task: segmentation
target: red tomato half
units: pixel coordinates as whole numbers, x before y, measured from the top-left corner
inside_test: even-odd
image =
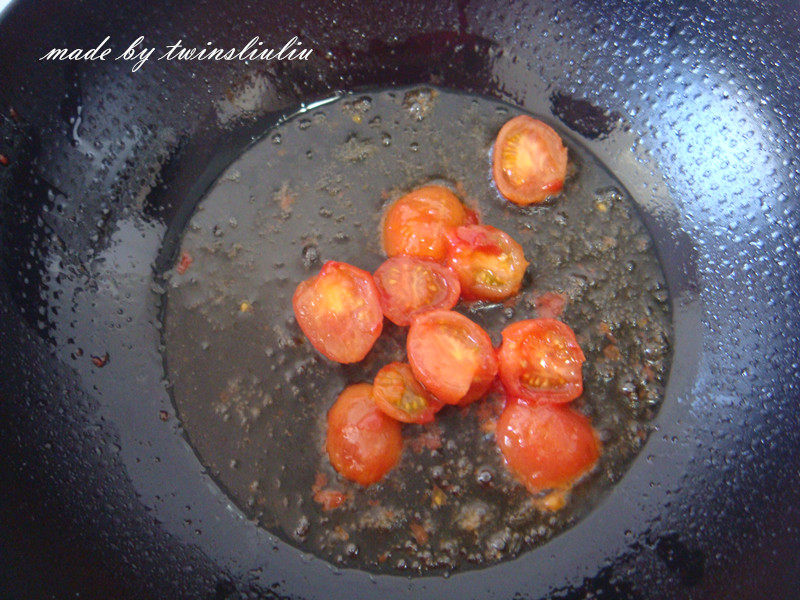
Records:
[[[461,287],[455,274],[448,268],[433,261],[404,256],[388,258],[374,273],[374,280],[379,293],[380,303],[386,317],[399,326],[408,326],[415,314],[433,309],[450,309],[457,303],[460,293]]]
[[[520,205],[538,203],[562,190],[567,168],[567,150],[564,146],[560,137],[552,128],[540,121],[528,116],[522,115],[509,120],[500,130],[495,143],[493,153],[493,177],[500,193],[509,200]]]
[[[417,379],[440,400],[446,403],[465,405],[479,398],[487,392],[497,372],[497,359],[488,334],[479,326],[464,316],[454,311],[436,310],[420,314],[412,321],[407,340],[407,353],[412,370]]]
[[[373,382],[372,396],[376,406],[388,416],[405,423],[427,423],[433,420],[435,413],[443,407],[443,403],[434,398],[415,378],[409,365],[405,363],[394,362],[385,366],[377,373]]]
[[[572,330],[563,322],[551,319],[537,319],[517,322],[505,328],[502,333],[503,341],[498,351],[500,378],[509,397],[548,402],[567,402],[580,396],[583,390],[581,368],[585,358]]]
[[[343,476],[362,485],[367,486],[380,480],[398,461],[402,452],[403,443],[400,423],[388,417],[377,408],[371,397],[372,385],[364,383],[349,386],[341,393],[330,410],[327,419],[328,424],[326,442],[326,449],[332,466]]]
[[[487,225],[469,225],[451,229],[448,233],[449,248],[446,262],[457,274],[460,282],[463,297],[467,299],[479,299],[497,301],[510,297],[519,291],[527,264],[522,247],[503,231]]]
[[[564,405],[549,404],[531,405],[511,400],[506,406],[497,423],[495,435],[497,443],[511,472],[533,493],[555,488],[562,489],[568,488],[583,475],[593,468],[600,454],[600,445],[596,433],[587,418]]]
[[[363,359],[372,347],[382,331],[383,317],[377,290],[370,273],[348,264],[331,261],[325,264],[319,274],[299,284],[293,296],[293,307],[298,324],[316,349],[331,360],[342,363],[352,363]]]
[[[446,251],[446,229],[463,224],[467,218],[467,211],[458,198],[446,188],[436,185],[428,185],[417,189],[401,197],[390,206],[383,220],[383,243],[386,254],[390,257],[404,255],[440,261],[444,258]]]

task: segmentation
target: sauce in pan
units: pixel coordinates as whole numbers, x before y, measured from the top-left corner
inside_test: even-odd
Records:
[[[669,365],[671,330],[666,284],[647,232],[621,184],[587,151],[562,133],[570,158],[563,194],[538,206],[518,207],[501,198],[492,182],[491,146],[502,124],[523,111],[494,101],[428,88],[390,90],[334,100],[280,124],[233,162],[200,203],[185,232],[175,268],[168,274],[163,350],[173,397],[188,439],[217,482],[247,515],[293,544],[337,564],[376,571],[441,572],[477,567],[513,557],[576,523],[622,475],[648,436],[649,424],[662,399]],[[365,488],[341,478],[330,465],[325,450],[326,413],[338,395],[348,384],[371,381],[379,369],[391,361],[405,361],[405,329],[384,320],[383,333],[363,362],[345,365],[330,362],[317,353],[295,323],[291,302],[295,287],[329,260],[344,261],[371,272],[384,261],[378,232],[384,205],[411,189],[433,181],[448,185],[488,224],[504,230],[522,245],[529,265],[520,293],[506,303],[459,303],[455,308],[485,328],[498,346],[500,331],[511,322],[540,317],[559,317],[575,331],[585,356],[583,395],[572,405],[590,418],[604,444],[597,468],[567,495],[538,497],[529,493],[508,471],[492,435],[501,404],[495,395],[462,409],[447,406],[427,425],[403,425],[404,451],[397,466],[379,483]]]

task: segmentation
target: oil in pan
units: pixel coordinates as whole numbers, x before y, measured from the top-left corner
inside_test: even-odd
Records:
[[[165,359],[174,401],[189,440],[218,483],[249,517],[293,544],[337,564],[380,572],[446,572],[489,565],[541,544],[582,517],[622,475],[648,436],[648,425],[663,398],[672,337],[666,284],[649,236],[624,188],[590,153],[561,131],[569,151],[569,173],[562,195],[542,205],[521,209],[500,198],[491,180],[491,146],[501,125],[522,111],[496,101],[430,88],[403,88],[335,99],[278,125],[231,164],[200,203],[184,234],[175,268],[168,275],[164,330]],[[373,272],[384,260],[380,245],[380,217],[386,204],[410,189],[433,181],[450,187],[489,224],[502,229],[522,244],[531,265],[515,303],[459,305],[455,307],[485,328],[497,345],[501,329],[511,321],[557,315],[575,331],[585,354],[584,393],[573,405],[590,418],[602,437],[603,451],[597,469],[573,489],[564,503],[533,496],[506,471],[492,432],[502,399],[492,396],[465,409],[445,408],[430,425],[404,425],[405,450],[398,466],[381,482],[366,489],[340,478],[329,464],[324,448],[326,412],[346,384],[369,381],[386,362],[405,360],[405,330],[385,322],[384,333],[364,361],[350,365],[333,364],[314,351],[294,320],[291,301],[295,287],[329,260],[344,261]],[[347,502],[330,511],[318,500],[325,489],[344,494]]]

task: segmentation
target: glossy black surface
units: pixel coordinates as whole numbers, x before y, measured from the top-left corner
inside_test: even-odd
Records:
[[[14,597],[81,597],[506,598],[794,598],[800,581],[800,471],[798,317],[800,230],[800,10],[795,3],[631,4],[575,2],[544,6],[519,3],[367,6],[339,3],[267,7],[243,2],[109,5],[42,3],[12,5],[0,23],[0,152],[10,160],[0,168],[0,408],[0,547],[4,596]],[[513,562],[443,578],[408,579],[336,570],[317,559],[305,557],[241,517],[206,475],[179,434],[160,375],[147,368],[157,354],[156,301],[146,294],[134,294],[150,277],[165,231],[178,231],[202,192],[231,160],[244,135],[256,135],[283,114],[344,89],[428,82],[513,102],[535,113],[556,115],[631,190],[656,241],[672,296],[676,347],[668,394],[649,442],[622,482],[578,526]],[[119,51],[139,35],[161,48],[181,37],[194,44],[241,45],[254,35],[278,46],[295,33],[315,52],[306,64],[176,63],[150,61],[134,75],[126,63],[55,64],[36,60],[52,46],[93,46],[108,34]]]

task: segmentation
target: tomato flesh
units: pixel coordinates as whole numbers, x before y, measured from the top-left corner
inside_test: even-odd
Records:
[[[443,407],[443,403],[435,398],[416,380],[409,365],[405,363],[394,362],[385,366],[377,373],[373,382],[372,396],[376,406],[388,416],[404,423],[427,423],[433,420],[435,414]]]
[[[407,353],[412,370],[418,381],[436,397],[444,403],[466,405],[484,395],[488,390],[497,372],[497,359],[488,334],[479,326],[461,314],[453,311],[437,310],[423,313],[413,319],[407,338]]]
[[[521,481],[530,492],[536,493],[550,489],[565,489],[570,487],[582,476],[594,468],[600,453],[600,444],[596,433],[587,418],[564,405],[552,404],[528,404],[512,400],[508,402],[497,423],[495,435],[497,443],[511,472]]]
[[[537,319],[517,322],[505,328],[502,333],[503,340],[498,352],[500,378],[508,396],[528,400],[550,402],[567,402],[579,397],[583,390],[581,369],[585,358],[572,330],[563,322],[551,319]]]
[[[363,383],[349,386],[340,394],[327,416],[327,426],[326,449],[332,466],[341,475],[364,486],[368,486],[381,480],[397,463],[402,452],[403,443],[400,423],[386,415],[377,408],[372,398],[372,385]]]
[[[386,254],[390,257],[401,255],[413,256],[438,261],[444,260],[446,252],[446,232],[449,228],[461,225],[468,219],[468,213],[460,200],[449,189],[436,185],[428,185],[417,189],[401,197],[390,206],[385,215],[383,223],[383,243]]]
[[[487,225],[468,225],[452,229],[448,233],[448,246],[447,263],[459,277],[462,296],[467,299],[479,299],[493,301],[503,300],[519,292],[527,264],[522,247],[503,231]]]
[[[415,315],[430,309],[450,309],[457,303],[461,288],[458,278],[449,268],[433,261],[404,256],[388,258],[374,273],[374,280],[379,293],[380,304],[386,317],[399,326],[408,326]]]
[[[510,201],[520,205],[538,203],[559,192],[563,186],[567,168],[567,151],[560,137],[550,126],[525,114],[509,120],[501,129],[495,143],[493,153],[493,177],[500,193]]]
[[[363,359],[372,347],[382,331],[383,319],[378,293],[371,274],[349,264],[331,261],[325,264],[319,274],[299,284],[293,296],[294,313],[299,326],[317,350],[331,360],[342,363],[352,363]]]

